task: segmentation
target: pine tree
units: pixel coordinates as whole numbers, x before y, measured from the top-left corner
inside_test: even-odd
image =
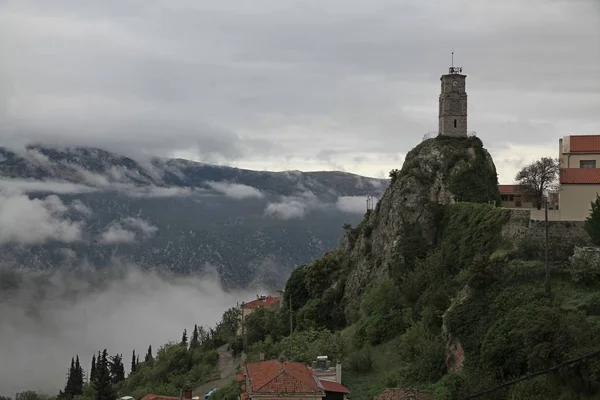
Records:
[[[151,344],[148,349],[147,353],[145,357],[144,362],[147,363],[151,364],[153,362],[152,349]]]
[[[102,353],[98,358],[96,366],[97,379],[93,382],[94,396],[94,400],[115,400],[116,394],[112,386],[111,376],[109,366],[107,350],[105,349]]]
[[[190,346],[189,344],[190,349],[194,349],[200,346],[199,337],[198,327],[195,323],[194,328],[194,329],[191,340],[190,341]]]
[[[122,362],[122,356],[118,354],[117,355],[110,357],[109,366],[111,381],[114,385],[125,380],[125,373],[124,366]]]
[[[130,374],[133,374],[136,370],[137,369],[136,358],[135,350],[133,350],[132,358],[131,363],[131,369]]]
[[[187,331],[188,330],[184,329],[181,341],[181,345],[185,348],[187,349],[188,348],[188,344]]]
[[[97,375],[96,372],[96,358],[94,354],[91,362],[91,366],[89,380],[91,384],[94,380],[95,381]]]

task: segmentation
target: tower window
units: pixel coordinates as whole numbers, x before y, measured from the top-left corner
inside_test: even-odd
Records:
[[[454,128],[457,128],[457,119],[454,119]]]

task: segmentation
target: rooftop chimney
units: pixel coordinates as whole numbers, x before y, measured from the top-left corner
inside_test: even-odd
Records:
[[[259,356],[260,360],[260,361],[264,361],[265,359],[265,354],[263,350],[261,348]]]
[[[336,381],[341,384],[342,380],[342,365],[340,361],[337,361],[336,366]]]
[[[183,399],[186,400],[191,400],[192,398],[192,389],[188,387],[184,389],[183,390]]]

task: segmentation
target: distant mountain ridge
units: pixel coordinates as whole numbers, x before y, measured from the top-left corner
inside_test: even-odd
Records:
[[[365,196],[379,197],[390,181],[375,179],[338,171],[304,172],[297,171],[275,172],[254,171],[177,159],[151,159],[139,161],[101,149],[78,147],[54,147],[32,145],[18,151],[0,147],[0,199],[12,199],[3,210],[10,217],[20,213],[19,203],[30,207],[29,216],[42,211],[44,218],[38,229],[26,229],[32,222],[24,215],[0,234],[0,264],[45,270],[59,268],[102,268],[117,262],[132,262],[142,266],[188,273],[217,271],[226,286],[245,287],[253,285],[279,286],[286,278],[293,266],[308,262],[335,247],[343,232],[342,224],[359,222],[366,206]]]

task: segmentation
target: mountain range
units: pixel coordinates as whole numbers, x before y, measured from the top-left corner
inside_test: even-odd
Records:
[[[96,148],[31,145],[18,150],[0,147],[0,265],[10,268],[44,270],[67,269],[77,271],[96,270],[125,263],[178,273],[218,274],[225,287],[259,287],[275,289],[281,286],[294,266],[307,263],[335,247],[343,232],[342,225],[358,223],[366,210],[366,196],[379,198],[390,180],[369,178],[338,171],[305,172],[297,171],[273,172],[248,170],[177,159],[151,158],[139,160]]]

